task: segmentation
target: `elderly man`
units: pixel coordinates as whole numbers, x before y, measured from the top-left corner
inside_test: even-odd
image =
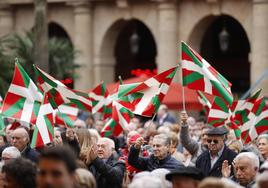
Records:
[[[130,151],[128,158],[128,163],[134,167],[140,170],[144,170],[151,171],[158,168],[164,168],[169,170],[178,168],[179,167],[184,165],[171,156],[169,152],[170,150],[171,139],[166,135],[164,134],[159,134],[161,135],[156,135],[153,139],[153,153],[151,156],[147,157],[139,157],[140,150],[142,145],[144,141],[142,137],[138,138],[136,141],[135,145],[131,146]]]
[[[249,188],[251,188],[255,183],[255,178],[258,172],[259,166],[259,159],[257,155],[252,152],[244,152],[237,155],[234,160],[234,165],[235,175],[231,178],[235,181],[244,187]],[[222,175],[227,178],[231,175],[231,165],[228,165],[228,161],[226,160],[225,160],[222,165]]]
[[[225,144],[225,135],[228,131],[223,127],[219,127],[210,129],[206,132],[207,136],[208,150],[203,152],[197,159],[196,162],[196,167],[200,169],[202,169],[201,170],[205,176],[209,176],[220,177],[222,176],[221,172],[222,164],[224,160],[227,160],[229,165],[233,162],[233,160],[237,154],[233,151],[228,148]]]
[[[15,129],[12,134],[11,141],[12,146],[16,147],[21,153],[21,156],[30,160],[34,162],[37,162],[38,160],[38,154],[35,150],[31,149],[31,148],[29,144],[30,140],[28,132],[22,127],[18,127],[20,128]]]
[[[92,172],[96,179],[97,185],[98,188],[104,188],[108,187],[113,188],[122,187],[122,185],[125,169],[125,163],[114,158],[113,151],[115,145],[113,141],[114,140],[112,140],[108,138],[99,138],[97,144],[94,144],[91,149],[88,153],[87,160],[86,162],[88,166],[90,171]]]
[[[10,146],[10,147],[5,148],[2,153],[2,161],[6,162],[12,159],[14,159],[20,157],[21,155],[20,151],[15,147],[14,146]]]

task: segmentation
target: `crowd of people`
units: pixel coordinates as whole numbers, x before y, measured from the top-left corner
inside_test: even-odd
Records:
[[[0,168],[0,187],[32,188],[36,187],[43,188],[118,188],[122,187],[137,188],[236,188],[244,187],[249,188],[268,188],[268,134],[259,135],[258,139],[246,145],[236,138],[233,131],[225,127],[219,127],[215,128],[206,124],[205,119],[201,118],[196,120],[185,112],[181,112],[179,118],[174,118],[169,112],[165,105],[160,105],[155,121],[150,120],[145,122],[139,117],[133,117],[130,123],[120,136],[108,138],[99,136],[105,122],[96,118],[90,115],[80,114],[74,125],[74,128],[65,128],[55,125],[53,142],[41,148],[30,148],[33,130],[24,126],[15,127],[9,123],[0,135],[0,153],[1,157]]]

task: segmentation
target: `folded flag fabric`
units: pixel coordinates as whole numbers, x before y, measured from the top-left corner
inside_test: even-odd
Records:
[[[5,97],[2,108],[2,114],[5,116],[10,117],[29,123],[35,124],[41,103],[42,103],[43,97],[42,93],[40,92],[35,84],[28,75],[20,64],[19,65],[18,59],[16,59],[14,72],[12,81]]]
[[[265,99],[262,97],[255,102],[253,107],[248,116],[248,118],[249,120],[241,126],[241,135],[242,141],[246,144],[252,141],[257,138],[260,134],[266,131],[268,131],[268,109],[265,104]]]
[[[55,120],[55,124],[61,127],[69,127],[73,128],[74,126],[74,124],[77,119],[78,114],[79,110],[74,104],[64,104],[62,105],[61,105],[55,110],[54,115]]]
[[[112,115],[112,100],[107,89],[105,84],[103,83],[102,83],[97,86],[91,91],[90,91],[89,95],[92,105],[92,113],[94,114],[98,112],[103,114],[103,119],[104,121],[111,117]]]
[[[152,77],[141,83],[125,84],[119,86],[118,97],[118,102],[122,105],[127,108],[135,114],[145,116],[151,117],[155,113],[156,113],[162,101],[167,93],[173,78],[176,73],[178,66],[176,66],[170,69]]]
[[[46,95],[44,98],[44,100],[40,108],[37,119],[33,134],[31,145],[32,148],[40,148],[49,143],[52,143],[54,134],[54,128],[53,113],[53,109],[51,105],[48,100],[48,96]]]
[[[212,104],[210,102],[205,96],[202,92],[198,91],[197,90],[197,94],[199,102],[202,104],[206,115],[208,116],[209,111],[212,106]]]
[[[226,101],[231,105],[233,101],[233,96],[231,92],[231,83],[226,79],[219,73],[203,58],[196,52],[185,43],[181,42],[182,67],[182,71],[183,85],[191,89],[201,91],[213,95],[223,98]]]
[[[102,131],[101,132],[101,136],[104,137],[108,137],[117,136],[121,134],[124,129],[125,131],[128,124],[129,124],[133,114],[132,112],[125,108],[120,104],[118,102],[114,101],[113,104],[112,113],[112,117],[105,125]]]
[[[48,99],[54,109],[63,104],[70,104],[68,103],[74,104],[80,109],[90,111],[91,113],[91,102],[88,94],[78,91],[69,88],[62,83],[46,73],[40,69],[36,66],[34,66],[34,67],[41,90],[48,95]]]

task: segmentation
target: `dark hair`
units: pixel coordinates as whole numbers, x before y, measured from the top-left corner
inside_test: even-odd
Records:
[[[13,160],[8,161],[3,167],[2,172],[6,173],[6,176],[10,177],[15,183],[15,185],[21,188],[30,188],[28,187],[35,188],[36,186],[36,168],[35,164],[30,161],[30,160],[23,158],[20,157]]]
[[[69,147],[65,146],[54,146],[56,147],[52,147],[48,148],[40,155],[39,162],[43,160],[44,159],[49,159],[53,160],[62,161],[65,165],[69,173],[74,173],[76,169],[76,158],[74,153]]]

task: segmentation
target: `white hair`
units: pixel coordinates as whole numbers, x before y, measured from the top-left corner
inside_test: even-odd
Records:
[[[262,134],[258,136],[257,141],[259,142],[260,139],[266,139],[268,142],[268,135],[266,134]]]
[[[101,137],[101,139],[100,137],[98,141],[107,142],[109,146],[110,149],[111,147],[111,150],[115,149],[115,144],[113,140],[109,138],[103,137]]]
[[[133,180],[132,183],[129,184],[128,188],[142,188],[140,187],[145,188],[165,188],[162,183],[161,180],[156,178],[152,176],[144,176]]]
[[[11,155],[12,158],[17,158],[21,156],[21,154],[19,150],[15,147],[14,146],[10,146],[10,147],[5,148],[2,153],[2,155],[3,157],[3,154],[7,154]]]
[[[253,166],[259,168],[259,159],[257,155],[255,153],[251,152],[243,152],[241,153],[240,153],[236,156],[234,160],[240,160],[240,159],[245,157],[249,159],[250,160],[252,165],[255,165]]]

